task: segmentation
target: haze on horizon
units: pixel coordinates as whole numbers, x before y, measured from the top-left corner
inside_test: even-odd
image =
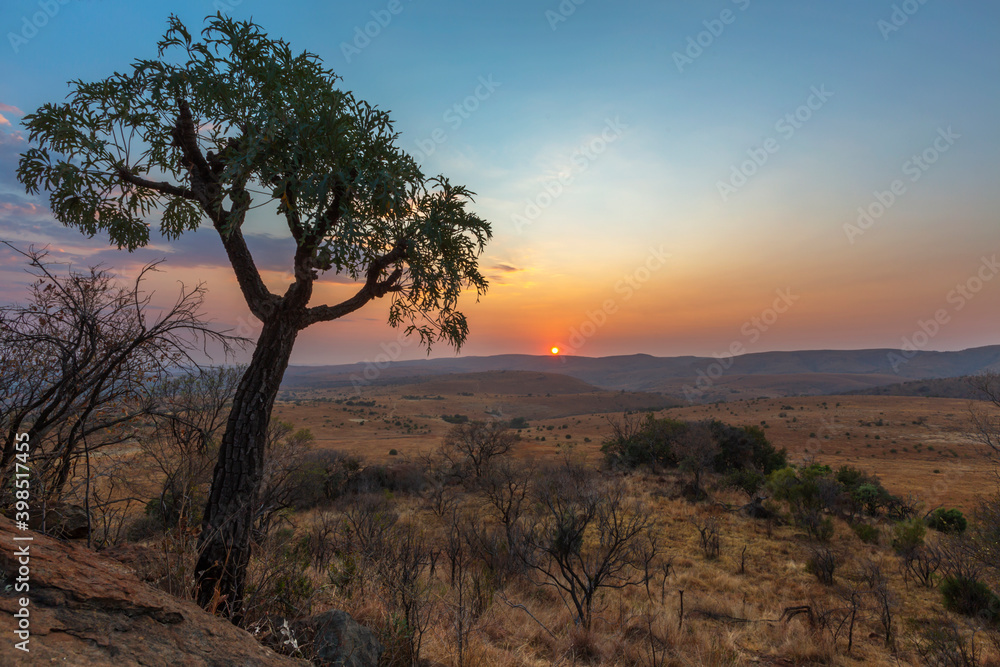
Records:
[[[346,3],[185,0],[169,7],[193,30],[219,8],[238,19],[252,18],[296,50],[316,52],[357,96],[392,112],[401,143],[429,173],[442,173],[478,193],[473,209],[493,224],[494,238],[481,262],[492,284],[482,302],[464,301],[471,331],[462,355],[562,353],[590,357],[638,353],[667,356],[811,349],[899,348],[918,340],[926,350],[955,350],[1000,342],[995,330],[1000,303],[997,157],[1000,153],[1000,43],[994,38],[1000,7],[984,2],[957,5],[936,0],[854,0],[830,5],[742,0],[661,3],[513,2],[493,6],[399,0]],[[54,257],[82,268],[98,261],[132,275],[145,261],[168,258],[152,286],[161,302],[172,301],[179,281],[208,283],[207,308],[219,326],[253,334],[253,324],[217,238],[204,231],[167,244],[154,231],[151,246],[129,255],[53,222],[45,197],[29,198],[12,175],[27,141],[18,124],[25,113],[66,95],[68,79],[99,79],[154,51],[169,11],[156,3],[66,2],[36,27],[37,1],[13,0],[0,7],[0,69],[0,237],[20,246],[50,244]],[[371,359],[399,344],[399,359],[424,358],[424,349],[387,326],[385,304],[373,304],[350,317],[302,332],[292,364],[336,364]],[[284,290],[292,245],[271,206],[261,207],[248,226],[249,243],[273,290]],[[24,299],[24,266],[5,248],[0,266],[0,301]],[[354,288],[331,279],[324,288],[331,296]],[[455,354],[441,345],[431,356]]]

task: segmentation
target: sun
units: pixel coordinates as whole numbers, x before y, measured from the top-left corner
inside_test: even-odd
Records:
[[[555,355],[559,354],[560,350],[559,347],[555,346],[553,346],[550,351],[551,351],[552,354]]]

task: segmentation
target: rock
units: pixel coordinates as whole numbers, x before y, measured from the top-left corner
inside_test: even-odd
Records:
[[[80,506],[66,503],[59,503],[46,508],[44,515],[45,533],[54,537],[66,539],[82,539],[87,538],[89,531],[88,515],[86,509]],[[42,530],[42,512],[38,510],[31,513],[29,525],[33,530]]]
[[[126,543],[102,549],[99,554],[117,561],[134,572],[139,580],[162,590],[167,590],[158,584],[167,577],[168,570],[161,550],[136,544]]]
[[[0,665],[57,663],[75,665],[222,667],[304,666],[309,663],[281,656],[260,645],[250,634],[186,601],[180,600],[139,581],[130,569],[77,543],[65,543],[32,531],[19,531],[7,518],[0,518],[0,637]],[[21,608],[20,598],[29,599],[30,654],[15,650],[17,620],[13,615]],[[19,592],[13,589],[24,556],[17,550],[28,545],[29,592]],[[32,537],[31,541],[15,541],[14,537]]]
[[[347,613],[339,610],[330,610],[295,624],[311,638],[315,664],[324,667],[376,667],[384,649],[371,630],[360,625]]]

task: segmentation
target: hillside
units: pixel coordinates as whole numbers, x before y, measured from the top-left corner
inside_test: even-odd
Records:
[[[905,381],[965,376],[1000,367],[1000,346],[989,346],[954,352],[918,352],[908,359],[890,349],[767,352],[720,359],[712,357],[656,357],[644,354],[604,357],[504,355],[391,362],[380,368],[374,364],[361,363],[335,366],[289,366],[282,389],[363,388],[413,382],[422,377],[497,371],[521,371],[567,375],[604,389],[667,393],[696,403],[764,395],[772,396],[829,394],[851,392]]]
[[[965,399],[970,400],[985,400],[983,393],[974,387],[969,376],[960,377],[917,380],[857,390],[845,393],[860,395],[885,396],[904,396]]]

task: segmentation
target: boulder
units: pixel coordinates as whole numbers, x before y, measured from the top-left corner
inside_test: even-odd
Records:
[[[330,610],[296,623],[298,634],[303,634],[311,641],[314,664],[323,667],[376,667],[385,648],[377,640],[374,633],[369,629],[360,625],[347,613],[339,610]]]
[[[0,518],[0,635],[0,664],[62,664],[79,665],[219,667],[305,666],[309,663],[280,655],[260,645],[253,636],[221,618],[209,614],[191,602],[180,600],[139,581],[130,569],[77,543],[68,543],[28,530],[18,530],[7,518]],[[29,654],[15,649],[17,622],[22,598],[28,598]],[[20,592],[15,589],[20,567],[25,564],[30,591]],[[32,539],[14,541],[16,537]]]
[[[59,538],[68,539],[84,539],[88,536],[90,527],[86,509],[78,505],[66,503],[58,503],[46,508],[44,515],[44,526],[46,534]],[[43,526],[42,512],[38,510],[31,513],[29,524],[32,529],[41,530]]]

